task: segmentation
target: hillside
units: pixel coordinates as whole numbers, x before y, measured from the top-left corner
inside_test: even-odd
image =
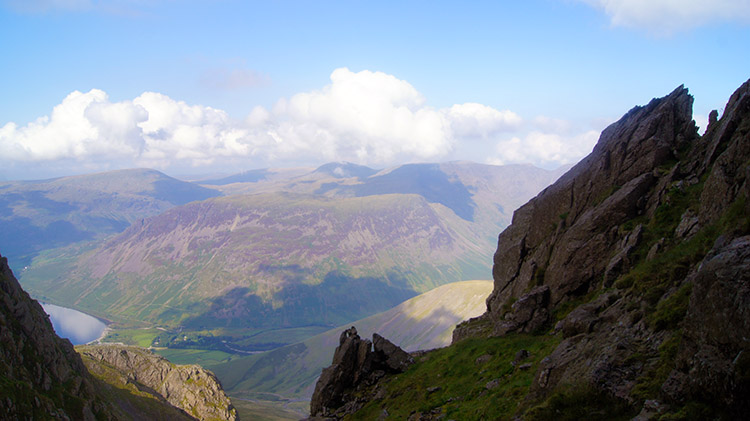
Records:
[[[387,311],[353,322],[365,337],[377,333],[389,338],[406,350],[429,349],[446,346],[450,343],[453,329],[458,322],[480,315],[485,309],[484,299],[492,291],[492,283],[488,281],[464,281],[444,285],[410,299]],[[210,367],[217,375],[232,398],[262,399],[268,395],[276,395],[284,402],[291,400],[309,401],[315,382],[322,368],[329,364],[332,349],[337,345],[341,331],[349,326],[345,325],[310,338],[302,342],[264,353],[236,359],[230,362]]]
[[[218,191],[174,179],[154,170],[134,169],[60,178],[49,180],[0,182],[0,232],[5,233],[0,240],[0,249],[18,269],[26,267],[39,252],[81,241],[98,239],[122,231],[135,221],[158,214],[169,208],[197,200],[201,200],[220,195]]]
[[[499,237],[493,268],[494,288],[487,301],[487,313],[457,326],[451,346],[422,355],[402,374],[376,375],[363,366],[339,368],[343,371],[357,369],[357,381],[335,385],[336,371],[328,374],[328,382],[315,389],[339,391],[329,401],[317,402],[315,415],[338,417],[354,414],[355,418],[418,419],[632,419],[743,419],[748,413],[750,326],[747,310],[750,306],[750,203],[750,80],[732,94],[721,118],[713,112],[705,135],[699,136],[692,118],[692,98],[682,86],[665,97],[635,108],[603,132],[593,152],[556,182],[514,213],[513,222]],[[358,337],[341,337],[341,346],[359,346]]]
[[[36,273],[50,273],[46,267],[32,268],[24,274],[24,285],[32,292],[110,319],[172,324],[198,328],[211,327],[266,327],[320,325],[334,326],[387,309],[424,290],[451,279],[465,279],[488,273],[487,254],[476,245],[478,241],[465,222],[441,206],[431,204],[416,195],[384,195],[361,198],[337,199],[294,195],[272,194],[224,197],[178,207],[135,225],[78,260],[69,272],[57,278],[35,277]],[[356,291],[368,290],[368,297],[360,297]]]
[[[408,164],[380,170],[345,162],[326,164],[314,170],[301,173],[297,171],[264,170],[250,171],[225,178],[230,183],[215,186],[227,195],[283,192],[339,198],[373,196],[385,194],[415,194],[421,196],[431,203],[438,203],[450,209],[458,216],[473,223],[477,231],[485,235],[488,242],[495,243],[495,233],[508,225],[513,211],[558,178],[567,168],[550,171],[528,165],[510,165],[500,166],[480,164],[466,161],[443,163]],[[220,180],[206,183],[225,183]]]

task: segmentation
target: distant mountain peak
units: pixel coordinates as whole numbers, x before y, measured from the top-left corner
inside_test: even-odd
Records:
[[[318,173],[323,173],[338,178],[348,178],[357,177],[355,178],[363,179],[377,173],[379,171],[369,167],[344,161],[339,162],[332,162],[319,167],[313,172]]]

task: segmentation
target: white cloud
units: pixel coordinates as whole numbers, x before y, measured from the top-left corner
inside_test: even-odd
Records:
[[[500,111],[482,104],[475,103],[455,104],[447,111],[447,115],[451,122],[451,126],[455,135],[461,137],[481,137],[485,138],[503,131],[509,131],[518,128],[523,120],[515,113],[508,110]]]
[[[274,136],[279,142],[280,152],[285,153],[297,151],[314,153],[318,152],[326,159],[342,159],[360,162],[381,164],[397,159],[428,159],[446,155],[452,148],[452,138],[448,121],[442,112],[423,105],[425,100],[417,90],[407,82],[381,72],[362,71],[355,73],[345,68],[340,68],[331,73],[331,83],[320,90],[296,94],[290,98],[281,100],[274,106],[272,112],[276,125]]]
[[[457,151],[480,150],[471,156],[486,157],[497,140],[521,129],[522,118],[509,110],[501,111],[483,104],[466,103],[440,109],[428,106],[424,97],[408,82],[384,73],[367,71],[353,72],[344,67],[332,72],[330,83],[318,90],[300,93],[278,101],[271,109],[256,106],[243,121],[232,119],[222,110],[178,101],[160,93],[146,92],[131,100],[112,102],[105,92],[95,89],[86,93],[72,92],[46,116],[24,126],[11,122],[0,127],[0,154],[10,161],[11,166],[58,168],[74,165],[76,169],[87,168],[106,169],[139,166],[167,169],[194,167],[230,170],[228,163],[244,167],[265,165],[312,164],[344,160],[372,166],[386,166],[409,162],[467,158],[451,155]],[[566,140],[579,141],[575,137],[562,139],[561,134],[548,136],[549,128],[566,126],[564,121],[538,118],[532,123],[542,128],[538,131],[506,141],[504,151],[493,156],[497,162],[568,162],[585,154],[575,145],[562,145]]]
[[[659,34],[668,34],[715,22],[730,21],[750,22],[750,0],[603,0],[579,0],[602,10],[609,16],[613,25],[646,29],[651,32]]]
[[[566,136],[555,133],[546,133],[534,130],[523,137],[516,137],[498,142],[495,148],[495,154],[489,158],[486,162],[497,165],[503,165],[515,163],[531,163],[538,166],[550,168],[564,164],[576,162],[586,155],[591,152],[601,132],[595,130],[591,130],[576,135]]]

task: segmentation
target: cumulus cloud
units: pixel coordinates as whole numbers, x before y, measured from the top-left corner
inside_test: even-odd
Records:
[[[613,25],[618,26],[641,28],[657,34],[667,34],[715,22],[728,21],[750,22],[750,0],[714,0],[710,1],[700,0],[579,0],[585,3],[602,10],[609,16]]]
[[[455,135],[462,137],[481,137],[486,138],[501,132],[509,131],[518,128],[523,120],[517,114],[509,110],[499,111],[488,106],[476,103],[455,104],[447,110],[447,115],[451,122],[451,127]]]
[[[509,139],[500,141],[495,146],[495,154],[487,160],[490,164],[501,165],[516,163],[531,163],[543,167],[553,168],[562,164],[575,163],[584,156],[591,152],[599,136],[601,131],[590,130],[579,134],[571,135],[563,135],[556,133],[548,133],[537,131],[532,131],[522,137],[513,137]]]
[[[192,105],[155,92],[146,92],[131,100],[113,101],[101,90],[71,93],[47,115],[22,127],[12,121],[0,127],[0,154],[13,163],[43,163],[49,169],[63,162],[74,162],[78,168],[96,167],[100,162],[104,168],[142,166],[164,169],[211,166],[227,170],[227,163],[236,163],[245,168],[252,165],[318,164],[322,162],[344,160],[372,166],[388,166],[406,162],[464,158],[451,155],[457,150],[473,148],[485,150],[478,155],[484,159],[495,143],[522,128],[524,122],[516,113],[476,103],[466,103],[440,109],[430,107],[423,96],[408,82],[381,72],[364,71],[356,72],[341,68],[331,72],[330,83],[319,89],[280,99],[272,108],[256,107],[242,120],[233,119],[221,110],[201,105]],[[549,128],[566,126],[564,121],[538,118],[529,123],[539,131],[511,138],[494,158],[498,162],[567,162],[584,154],[577,145],[578,138],[546,134]]]
[[[236,126],[223,111],[201,106],[192,106],[157,93],[147,92],[131,101],[111,102],[105,92],[94,89],[86,93],[73,92],[54,108],[50,116],[42,117],[22,128],[11,122],[0,128],[0,151],[9,159],[22,162],[51,161],[63,159],[90,160],[122,160],[126,164],[164,166],[175,160],[211,160],[218,156],[247,155],[249,151],[246,131]]]

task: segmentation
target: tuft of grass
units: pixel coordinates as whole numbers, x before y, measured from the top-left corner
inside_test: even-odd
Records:
[[[657,362],[639,378],[631,393],[631,397],[637,402],[642,402],[648,399],[652,399],[659,396],[662,385],[675,365],[675,360],[679,346],[682,340],[682,334],[680,330],[676,331],[659,346],[658,351],[659,353]]]
[[[650,327],[657,331],[664,330],[673,330],[677,328],[679,324],[684,318],[688,307],[690,295],[692,290],[692,283],[684,283],[674,294],[665,299],[660,301],[657,305],[655,311],[649,314],[646,319]]]

